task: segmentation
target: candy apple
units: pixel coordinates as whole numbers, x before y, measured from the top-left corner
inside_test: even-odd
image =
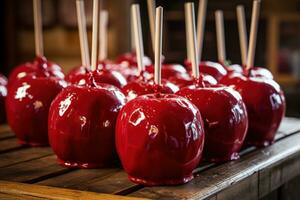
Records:
[[[136,98],[125,105],[120,112],[117,120],[116,133],[116,147],[123,166],[128,175],[130,180],[136,183],[146,185],[168,185],[181,184],[187,182],[193,178],[192,170],[196,168],[199,163],[202,153],[204,141],[204,135],[203,124],[199,110],[191,103],[186,99],[173,94],[165,94],[158,93],[140,96]]]
[[[63,73],[61,68],[56,64],[48,60],[44,57],[36,57],[34,61],[25,63],[18,66],[13,69],[9,76],[8,83],[9,86],[15,81],[23,78],[28,76],[41,77],[45,77],[45,76],[58,78],[60,79],[64,79],[64,73]]]
[[[217,85],[217,80],[211,76],[206,74],[200,74],[200,78],[195,80],[195,79],[191,77],[187,78],[181,77],[173,77],[169,78],[169,80],[172,84],[173,83],[180,88],[191,85],[195,83],[201,83],[205,85],[206,86],[210,86]]]
[[[200,111],[204,122],[206,135],[204,153],[205,158],[213,162],[221,162],[238,159],[239,155],[238,153],[242,145],[245,138],[248,126],[248,121],[246,108],[238,92],[228,87],[204,87],[197,85],[193,85],[181,89],[177,94],[186,98],[192,102]]]
[[[0,124],[5,123],[6,121],[5,103],[6,98],[7,94],[7,81],[6,77],[1,74],[0,75]]]
[[[250,70],[244,69],[244,74],[249,74],[249,73],[253,74],[250,76],[265,78],[269,79],[273,79],[274,78],[272,74],[268,69],[261,67],[252,67]]]
[[[16,135],[20,143],[25,145],[36,146],[43,146],[48,145],[48,114],[51,102],[55,97],[61,90],[62,88],[66,86],[66,82],[57,78],[49,77],[31,77],[29,76],[13,82],[10,86],[7,97],[6,102],[6,107],[7,117],[8,123],[13,131]]]
[[[60,92],[54,100],[51,106],[49,114],[49,138],[50,144],[58,159],[58,163],[66,167],[85,168],[95,168],[110,165],[116,160],[115,141],[115,125],[118,112],[125,103],[125,97],[119,89],[112,85],[97,83],[95,79],[83,86],[70,86]]]
[[[283,92],[278,84],[274,80],[252,76],[251,73],[247,77],[236,73],[221,81],[222,84],[228,85],[234,87],[241,95],[246,105],[248,113],[249,119],[249,128],[247,136],[245,142],[249,145],[254,145],[260,147],[269,145],[273,143],[276,132],[284,115],[286,106],[285,102],[285,98]]]

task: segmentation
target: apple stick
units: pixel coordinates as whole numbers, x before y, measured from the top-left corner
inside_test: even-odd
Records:
[[[98,18],[99,12],[99,0],[93,0],[93,16],[92,33],[92,45],[91,60],[92,64],[91,66],[91,70],[96,70],[97,68],[97,54],[98,32],[98,24],[99,16]]]
[[[161,69],[162,63],[161,65],[162,49],[162,34],[163,16],[163,8],[160,6],[156,8],[156,12],[155,31],[155,46],[154,50],[155,54],[155,61],[154,76],[154,80],[155,84],[160,85],[161,85]]]
[[[138,4],[133,4],[131,7],[132,18],[133,26],[133,30],[135,42],[137,59],[138,66],[139,72],[142,72],[144,69],[144,65],[143,61],[144,53],[143,43],[142,32],[141,23],[140,12],[140,8]]]
[[[133,25],[134,27],[133,15],[131,11],[130,18],[130,33],[131,39],[130,37],[131,47],[131,52],[135,52],[136,51],[135,42],[134,29]]]
[[[223,11],[219,10],[218,9],[215,13],[216,23],[217,42],[218,56],[218,60],[220,63],[224,63],[226,60],[226,56],[225,41],[224,26]]]
[[[246,26],[245,13],[244,6],[242,5],[238,5],[236,9],[237,15],[238,25],[239,35],[240,45],[241,55],[242,65],[245,66],[246,66],[247,62],[247,45],[248,47],[247,40],[247,31]]]
[[[79,34],[80,44],[82,63],[82,65],[89,68],[90,67],[90,63],[89,52],[87,35],[86,24],[86,19],[84,7],[84,1],[82,0],[76,0],[77,15]]]
[[[99,15],[100,19],[99,36],[99,60],[101,61],[107,59],[108,50],[107,41],[108,43],[107,39],[108,35],[107,37],[108,32],[107,28],[108,22],[108,11],[106,10],[100,10],[100,14]]]
[[[190,50],[191,46],[190,48],[189,36],[188,29],[189,31],[188,24],[189,24],[188,19],[186,15],[186,10],[185,13],[185,22],[186,42],[187,55],[187,59],[190,63],[191,61],[191,55]]]
[[[247,67],[245,68],[249,69],[254,66],[255,53],[256,43],[258,24],[259,20],[260,8],[260,0],[254,0],[253,3],[252,17],[251,22],[250,37],[248,50],[247,63]]]
[[[42,23],[41,6],[41,0],[33,0],[33,4],[34,18],[34,22],[35,40],[35,52],[36,56],[40,56],[40,57],[44,56],[43,42],[42,27]]]
[[[155,4],[155,0],[147,0],[147,4],[148,10],[149,21],[151,37],[152,46],[153,52],[155,48],[155,9],[156,5]]]
[[[203,46],[204,34],[205,26],[206,14],[207,4],[207,0],[201,0],[199,1],[198,12],[197,29],[197,36],[198,46],[199,62],[201,61],[202,52]]]
[[[192,66],[192,70],[194,78],[199,78],[200,74],[199,73],[199,57],[197,46],[196,30],[195,25],[195,18],[194,7],[194,3],[185,3],[185,16],[187,20],[186,20],[188,23],[187,28],[188,26],[188,31],[187,29],[189,40],[188,38],[189,43],[190,51]]]

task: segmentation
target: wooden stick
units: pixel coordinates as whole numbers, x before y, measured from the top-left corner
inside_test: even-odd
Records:
[[[99,15],[100,19],[99,36],[99,60],[101,61],[107,59],[108,51],[108,32],[107,28],[108,22],[108,11],[106,10],[100,10],[100,14]]]
[[[156,12],[155,31],[155,46],[154,50],[155,54],[155,61],[154,76],[154,80],[155,84],[160,85],[161,85],[161,69],[162,63],[161,65],[162,49],[162,34],[163,16],[163,8],[160,6],[156,8]]]
[[[86,19],[84,5],[84,1],[82,0],[76,0],[77,15],[79,34],[80,44],[82,63],[82,65],[86,67],[90,68],[90,62],[89,53],[88,42],[86,26]]]
[[[260,8],[260,0],[254,0],[253,3],[252,17],[251,22],[250,37],[248,50],[247,63],[247,67],[245,68],[249,69],[254,66],[255,53],[256,43],[258,24],[259,20]]]
[[[99,16],[98,18],[99,12],[99,0],[93,0],[93,16],[92,33],[92,45],[91,60],[92,64],[91,66],[91,70],[96,70],[97,68],[97,54],[98,32],[98,24]]]
[[[200,74],[199,73],[199,57],[197,46],[196,30],[195,26],[195,22],[194,3],[189,2],[191,3],[185,3],[185,13],[187,20],[186,20],[188,23],[187,28],[188,26],[188,31],[187,29],[189,39],[189,43],[192,66],[192,71],[194,78],[199,78]]]
[[[215,13],[216,23],[217,42],[218,54],[218,61],[222,63],[224,63],[226,60],[226,55],[225,42],[224,25],[223,11],[219,10],[218,9]]]
[[[41,0],[33,0],[33,4],[34,18],[34,22],[35,40],[35,54],[40,57],[44,56],[43,42],[42,27],[42,22],[41,5]]]
[[[198,12],[197,29],[197,36],[198,46],[199,62],[201,61],[203,45],[204,37],[205,24],[206,16],[207,4],[207,0],[201,0],[199,1]]]
[[[187,16],[187,12],[185,12],[185,25],[186,39],[186,43],[187,55],[187,59],[190,63],[191,61],[191,56],[190,49],[191,49],[189,40],[189,38],[190,40],[188,31],[189,29],[188,24],[189,24]]]
[[[149,19],[150,30],[151,36],[152,46],[153,52],[155,48],[155,9],[156,5],[155,4],[155,0],[147,0],[148,13]]]
[[[130,37],[131,47],[131,52],[136,52],[135,41],[134,26],[133,15],[131,11],[130,16],[130,33],[131,39]]]
[[[131,7],[132,18],[133,26],[134,40],[135,38],[136,53],[138,65],[139,72],[145,71],[144,70],[144,65],[143,61],[144,53],[143,43],[142,32],[141,23],[140,12],[140,8],[138,4],[133,4]]]
[[[243,5],[238,5],[236,9],[237,15],[238,25],[239,35],[240,45],[241,55],[242,65],[245,66],[246,66],[247,62],[247,50],[248,46],[247,41],[247,32],[246,25],[245,14],[245,10]]]

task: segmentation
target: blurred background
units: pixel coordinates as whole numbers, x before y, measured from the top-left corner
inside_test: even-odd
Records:
[[[255,64],[269,69],[284,89],[287,97],[287,115],[300,117],[300,0],[262,0],[262,11],[259,28]],[[67,72],[73,67],[81,65],[76,13],[75,0],[42,0],[43,10],[44,42],[45,54],[47,58],[57,63]],[[34,40],[32,8],[32,0],[2,0],[0,4],[1,14],[1,53],[1,73],[8,75],[12,68],[17,64],[34,59]],[[214,14],[215,10],[220,9],[224,10],[227,58],[233,63],[240,63],[240,56],[239,41],[235,9],[238,4],[244,4],[247,17],[247,27],[249,33],[252,4],[252,0],[209,0],[204,41],[203,60],[209,60],[216,61],[217,55]],[[141,6],[142,19],[144,36],[145,53],[152,57],[152,50],[150,38],[146,0],[135,1],[131,0],[107,0],[104,6],[109,12],[108,44],[109,58],[113,59],[119,54],[130,51],[130,3],[139,2]],[[183,8],[184,0],[157,0],[157,4],[165,7],[164,25],[163,52],[167,62],[183,63],[186,55],[185,29]],[[89,39],[91,43],[91,30],[92,0],[85,0]],[[199,4],[194,0],[196,8]]]

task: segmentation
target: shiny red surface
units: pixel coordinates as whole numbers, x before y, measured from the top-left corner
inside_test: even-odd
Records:
[[[238,153],[241,148],[247,132],[248,124],[248,120],[246,108],[239,93],[236,91],[228,87],[213,87],[205,88],[193,85],[188,87],[182,88],[177,94],[186,98],[189,100],[199,109],[205,125],[205,136],[204,157],[208,160],[214,162],[221,162],[238,159],[239,155]]]
[[[127,52],[129,53],[125,53],[117,57],[116,62],[117,63],[121,64],[125,64],[128,67],[137,67],[137,60],[136,53],[134,52]],[[143,61],[144,65],[147,66],[152,64],[152,62],[150,58],[146,56],[144,56]]]
[[[226,68],[222,65],[218,63],[209,61],[202,61],[199,65],[199,67],[200,73],[207,74],[212,76],[218,81],[222,79],[227,73],[227,72]],[[192,69],[191,67],[191,63],[187,61],[185,61],[185,64],[187,69],[191,74]]]
[[[259,77],[263,78],[272,79],[274,78],[272,74],[268,69],[260,67],[255,67],[251,68],[251,69],[247,71],[248,70],[244,69],[244,74],[249,74],[250,72],[251,76],[255,77]]]
[[[86,168],[95,168],[110,165],[116,160],[115,141],[115,125],[118,113],[121,108],[125,103],[125,97],[119,89],[111,85],[105,84],[95,84],[97,85],[74,86],[70,86],[60,92],[52,103],[49,114],[49,138],[51,146],[58,158],[58,162],[65,167]]]
[[[146,185],[167,185],[182,184],[190,181],[193,177],[192,171],[197,167],[201,158],[204,142],[204,133],[203,124],[199,110],[186,99],[173,94],[151,94],[141,96],[136,98],[125,105],[120,112],[117,120],[116,133],[116,147],[123,166],[128,175],[129,179],[136,183]]]
[[[162,78],[167,79],[171,78],[172,77],[181,77],[186,78],[186,79],[190,77],[186,70],[182,65],[178,64],[162,64],[161,72]],[[154,74],[154,66],[152,65],[150,65],[146,67],[146,71],[152,74]]]
[[[7,81],[6,77],[1,74],[0,75],[0,124],[4,123],[6,122],[6,118],[5,103],[6,98],[7,94]]]
[[[195,80],[195,79],[191,77],[187,78],[181,77],[173,77],[169,78],[169,81],[173,83],[179,87],[180,88],[185,87],[191,85],[193,85],[195,83],[200,83],[204,85],[205,86],[212,86],[217,84],[218,83],[216,79],[209,75],[204,74],[200,74],[200,78],[199,80]]]
[[[64,79],[64,73],[63,73],[61,68],[56,64],[48,60],[44,57],[36,57],[33,62],[28,62],[20,65],[14,68],[10,74],[9,77],[8,85],[10,85],[15,81],[29,76],[34,77],[53,77],[61,79]]]
[[[147,94],[160,93],[168,94],[172,94],[178,91],[179,89],[177,86],[170,82],[164,79],[162,80],[162,84],[161,86],[154,84],[154,81],[152,80],[138,79],[137,80],[127,84],[122,90],[123,94],[124,93],[128,100],[131,100],[139,96]]]
[[[108,69],[105,67],[101,69],[99,69],[95,71],[92,71],[82,66],[81,67],[73,69],[66,77],[66,81],[67,81],[72,84],[77,85],[84,85],[88,84],[90,78],[92,75],[96,82],[101,83],[110,84],[120,88],[124,87],[127,83],[126,79],[119,72],[112,70]]]
[[[20,143],[25,145],[36,146],[43,146],[48,145],[48,114],[51,102],[66,84],[63,80],[60,80],[52,78],[39,77],[39,78],[26,77],[21,80],[16,81],[10,85],[6,101],[6,107],[7,117],[8,123],[13,131],[16,135]]]
[[[221,83],[234,87],[241,95],[246,105],[248,113],[249,121],[249,127],[245,143],[249,145],[262,146],[266,146],[272,144],[277,130],[284,115],[286,106],[285,99],[283,92],[278,84],[274,80],[270,79],[248,76],[250,77],[246,77],[240,74],[232,74],[232,76],[222,80]]]

